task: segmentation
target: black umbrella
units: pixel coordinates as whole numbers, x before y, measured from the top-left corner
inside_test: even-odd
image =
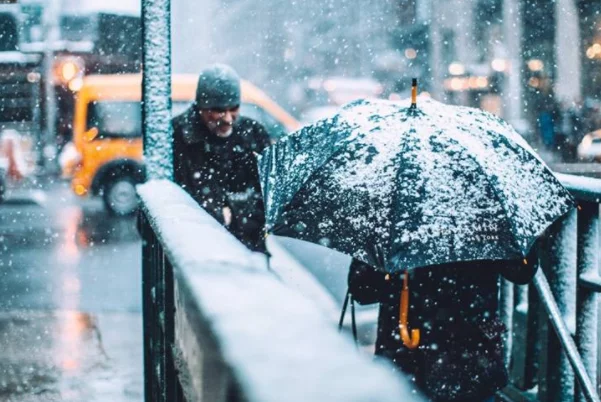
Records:
[[[421,97],[417,108],[409,103],[374,100],[356,101],[345,106],[334,116],[304,127],[265,150],[259,162],[269,232],[320,244],[342,252],[391,273],[407,270],[417,267],[472,260],[512,260],[525,258],[534,241],[557,219],[574,207],[574,201],[541,159],[511,126],[491,114],[472,108],[449,106]]]

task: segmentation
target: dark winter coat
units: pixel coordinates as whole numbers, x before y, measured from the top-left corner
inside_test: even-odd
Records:
[[[390,359],[405,373],[413,377],[419,389],[433,401],[482,401],[507,384],[507,373],[503,359],[503,341],[505,329],[498,317],[499,274],[503,274],[511,280],[520,283],[528,282],[534,273],[534,264],[523,269],[515,269],[506,262],[495,262],[489,261],[462,263],[420,268],[411,272],[409,278],[409,304],[408,323],[409,329],[419,328],[421,337],[420,346],[412,351],[404,346],[399,334],[399,313],[402,278],[397,274],[387,278],[385,274],[357,260],[353,260],[349,274],[349,289],[354,299],[361,304],[380,303],[376,355]],[[476,382],[484,377],[484,382]]]
[[[232,221],[228,228],[235,236],[251,250],[265,252],[264,234],[265,218],[255,153],[259,153],[269,145],[269,137],[263,126],[250,118],[240,117],[234,122],[232,134],[226,138],[221,138],[211,133],[203,122],[195,108],[192,107],[172,120],[173,129],[174,181],[181,186],[208,212],[220,223],[224,224],[223,207],[229,207],[232,212]]]

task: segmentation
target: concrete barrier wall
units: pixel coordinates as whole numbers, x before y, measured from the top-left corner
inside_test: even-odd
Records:
[[[138,187],[142,205],[140,228],[144,238],[145,340],[147,400],[230,401],[290,401],[383,401],[417,401],[422,399],[411,391],[409,383],[392,371],[392,366],[382,362],[375,362],[359,352],[348,338],[338,333],[331,320],[315,303],[280,281],[267,268],[265,258],[260,254],[250,252],[192,200],[186,193],[173,183],[161,180],[149,182]]]

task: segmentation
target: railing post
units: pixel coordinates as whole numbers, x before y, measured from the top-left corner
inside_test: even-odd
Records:
[[[156,323],[154,344],[155,352],[154,358],[157,363],[155,368],[159,382],[160,398],[157,402],[168,402],[167,393],[167,371],[166,358],[165,329],[165,288],[164,275],[165,269],[164,252],[161,246],[157,244],[155,250],[156,260],[154,276],[153,287],[155,298],[155,317]]]
[[[172,267],[163,250],[144,213],[139,214],[139,230],[142,236],[142,290],[144,335],[144,359],[145,401],[165,401],[174,402],[183,400],[178,393],[178,386],[173,357],[172,349],[174,338],[174,313],[173,272]]]
[[[550,391],[548,390],[549,374],[548,366],[549,364],[549,354],[553,352],[550,346],[551,345],[550,338],[553,336],[552,329],[549,323],[549,318],[543,302],[537,293],[534,286],[531,287],[533,293],[533,299],[537,301],[533,304],[536,306],[536,317],[534,321],[536,324],[536,338],[533,350],[533,364],[532,366],[535,370],[536,376],[533,380],[538,387],[538,401],[545,402],[549,401],[548,395]],[[541,253],[541,260],[545,258]],[[540,270],[543,264],[542,260]],[[555,353],[558,352],[556,347]]]
[[[148,230],[148,225],[144,213],[138,214],[138,230],[142,239],[142,299],[143,321],[143,337],[144,379],[144,383],[145,395],[152,395],[152,378],[149,374],[152,369],[152,350],[151,335],[152,329],[151,322],[152,312],[149,310],[152,305],[151,300],[146,300],[151,298],[151,282],[148,277],[148,273],[152,264],[152,240],[151,238],[152,232]]]
[[[537,375],[540,369],[538,357],[541,353],[542,348],[546,345],[546,341],[542,344],[537,334],[541,330],[548,330],[546,323],[546,317],[541,317],[540,311],[541,307],[540,297],[537,294],[536,290],[533,285],[528,285],[526,292],[527,303],[528,303],[526,334],[526,353],[523,386],[524,391],[534,388],[537,384]]]
[[[157,240],[155,234],[149,226],[146,216],[140,212],[138,219],[138,228],[141,234],[142,240],[142,285],[143,329],[144,363],[144,373],[145,397],[147,401],[156,400],[161,392],[160,381],[160,366],[158,356],[160,347],[159,336],[159,326],[156,319],[158,302],[157,297],[157,270],[159,267],[159,261],[158,257],[160,245]]]
[[[166,368],[165,381],[167,401],[177,402],[184,399],[179,399],[178,392],[178,383],[173,354],[174,338],[174,333],[175,329],[174,322],[175,315],[174,294],[174,276],[172,264],[163,252],[163,265],[164,301],[163,305],[164,323],[165,364]]]
[[[596,291],[580,285],[577,296],[577,321],[576,338],[577,346],[587,372],[592,381],[596,383],[597,377],[598,337],[598,303]],[[578,278],[598,277],[599,273],[599,203],[583,202],[579,204],[581,209],[578,213]],[[581,391],[578,388],[577,401],[586,401]]]
[[[501,319],[504,323],[508,331],[505,344],[505,364],[508,368],[511,364],[513,339],[514,339],[513,333],[514,311],[514,284],[505,279],[501,279],[501,304],[500,313]]]
[[[549,322],[553,327],[561,346],[574,369],[580,385],[589,402],[601,402],[598,393],[588,375],[578,351],[572,335],[565,324],[559,308],[552,293],[547,280],[543,272],[538,270],[534,279],[534,284],[540,296],[549,318]]]
[[[514,285],[514,308],[513,317],[510,329],[512,339],[510,352],[511,356],[509,367],[511,382],[517,387],[522,390],[527,390],[533,386],[532,378],[536,371],[532,368],[533,346],[534,345],[533,338],[537,328],[532,326],[537,322],[531,313],[538,310],[529,306],[529,296],[528,285]]]
[[[576,211],[574,210],[557,222],[550,228],[541,257],[543,271],[547,277],[553,294],[556,300],[560,313],[570,332],[575,334],[576,294],[576,236]],[[541,388],[543,400],[558,402],[574,402],[574,374],[569,361],[554,331],[549,331],[548,344],[543,353],[546,357],[546,364],[540,368],[546,368],[545,384]]]

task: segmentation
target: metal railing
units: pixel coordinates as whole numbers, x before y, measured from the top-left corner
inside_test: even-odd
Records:
[[[596,294],[601,290],[601,279],[599,275],[599,206],[601,199],[601,180],[575,176],[558,174],[557,176],[578,201],[578,208],[551,227],[537,245],[540,268],[532,284],[521,286],[504,283],[502,295],[503,316],[508,327],[512,329],[508,342],[507,361],[509,365],[512,385],[503,391],[509,400],[526,400],[550,402],[599,401],[599,337],[601,333],[599,326],[599,301]]]
[[[145,397],[147,401],[266,402],[326,401],[330,402],[363,401],[421,401],[402,377],[395,375],[389,363],[375,362],[357,351],[350,339],[338,333],[331,320],[309,300],[279,280],[267,267],[263,255],[250,252],[193,201],[187,193],[168,180],[149,182],[137,188],[143,203],[138,226],[143,238],[143,299],[145,378]]]

